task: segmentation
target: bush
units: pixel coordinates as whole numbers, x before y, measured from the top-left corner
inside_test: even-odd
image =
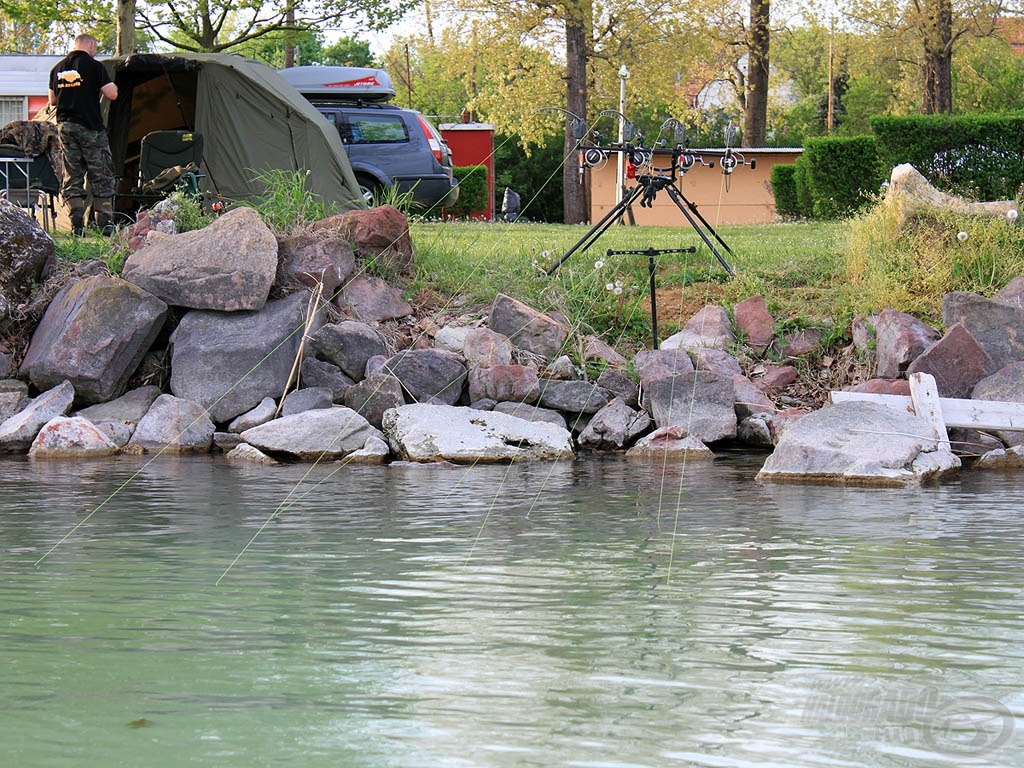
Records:
[[[811,199],[813,215],[820,218],[838,218],[854,212],[868,205],[886,177],[879,162],[874,138],[869,136],[855,137],[820,137],[808,139],[805,144],[803,157],[807,164],[807,181]]]
[[[813,216],[813,195],[810,187],[809,174],[809,163],[807,158],[801,154],[796,160],[794,166],[794,186],[797,215],[802,217],[809,218]]]
[[[880,158],[888,168],[904,163],[910,163],[938,188],[957,194],[983,200],[1013,199],[1024,182],[1024,113],[1011,113],[995,115],[920,115],[901,117],[876,117],[870,121],[877,140]]]
[[[455,204],[444,208],[445,217],[468,218],[474,213],[486,213],[488,209],[489,193],[487,168],[483,165],[474,165],[470,166],[458,166],[453,169],[454,175],[459,181],[459,195]]]
[[[781,164],[772,166],[770,180],[771,191],[773,195],[777,214],[783,217],[798,217],[800,213],[796,187],[796,166],[792,164]]]

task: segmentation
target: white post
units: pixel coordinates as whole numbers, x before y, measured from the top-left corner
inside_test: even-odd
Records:
[[[618,75],[620,80],[619,111],[622,116],[618,120],[618,144],[623,145],[625,140],[624,129],[624,118],[626,107],[626,81],[629,77],[630,73],[626,66],[622,65],[618,71]],[[615,199],[617,204],[622,201],[625,182],[625,153],[617,152],[616,181],[616,192]]]

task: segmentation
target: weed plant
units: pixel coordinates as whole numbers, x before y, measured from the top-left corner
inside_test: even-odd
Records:
[[[1024,228],[1017,217],[999,218],[973,216],[937,211],[917,215],[902,222],[897,212],[884,206],[878,207],[850,221],[844,251],[844,268],[849,302],[858,310],[871,311],[889,307],[912,314],[930,323],[941,324],[941,303],[944,295],[953,291],[970,291],[990,296],[1024,271]]]
[[[336,206],[325,205],[318,196],[312,195],[307,186],[308,172],[273,169],[267,169],[254,174],[254,180],[259,182],[265,189],[252,205],[267,225],[278,235],[287,236],[306,223],[317,221],[337,213]]]

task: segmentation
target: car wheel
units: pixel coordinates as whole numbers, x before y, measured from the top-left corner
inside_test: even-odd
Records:
[[[361,175],[357,175],[356,180],[364,200],[368,206],[373,207],[380,197],[382,188],[380,184],[375,180]]]

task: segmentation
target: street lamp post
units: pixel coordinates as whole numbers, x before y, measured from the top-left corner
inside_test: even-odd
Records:
[[[624,123],[624,118],[626,106],[625,100],[626,96],[626,80],[630,77],[630,73],[626,66],[622,65],[617,73],[620,80],[619,109],[620,117],[618,121],[618,142],[621,146],[625,142]],[[625,182],[625,152],[617,152],[616,181],[616,203],[620,203],[623,197]]]

